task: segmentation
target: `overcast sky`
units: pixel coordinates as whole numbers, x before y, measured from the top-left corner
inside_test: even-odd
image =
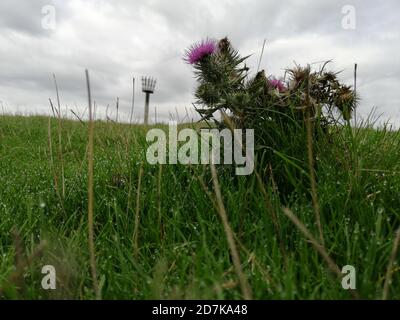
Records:
[[[184,50],[194,42],[209,37],[218,39],[227,35],[235,47],[244,55],[253,54],[248,65],[256,70],[263,40],[268,39],[261,66],[270,75],[283,76],[285,68],[294,66],[294,62],[301,64],[313,63],[332,59],[331,69],[343,70],[340,77],[346,83],[353,84],[353,65],[358,62],[358,90],[362,100],[357,114],[366,117],[375,106],[377,115],[383,113],[382,120],[390,119],[400,125],[400,0],[371,1],[313,0],[237,0],[140,0],[0,0],[0,103],[7,112],[32,113],[50,113],[48,98],[56,100],[52,73],[56,74],[63,110],[73,109],[79,114],[83,113],[87,104],[84,71],[87,67],[90,72],[93,95],[98,105],[98,114],[104,117],[107,104],[114,113],[116,97],[120,97],[121,119],[129,120],[132,92],[132,77],[136,78],[135,120],[142,120],[144,99],[141,89],[140,77],[144,75],[154,76],[158,80],[155,93],[151,98],[150,118],[154,119],[155,106],[159,120],[168,120],[170,116],[184,118],[187,113],[193,117],[192,106],[195,84],[191,67],[182,61]],[[52,7],[56,15],[53,20]]]

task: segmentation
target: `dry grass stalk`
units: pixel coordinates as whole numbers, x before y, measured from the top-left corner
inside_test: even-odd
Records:
[[[306,100],[307,112],[306,126],[307,134],[307,143],[308,161],[311,190],[312,199],[313,207],[316,219],[317,229],[318,227],[320,241],[323,246],[324,242],[323,230],[321,222],[320,208],[317,193],[316,179],[314,169],[313,139],[312,135],[313,127],[313,122],[311,114],[311,108],[313,107],[310,101],[310,78],[309,80],[310,75],[308,73],[307,84]]]
[[[48,142],[49,146],[50,162],[51,171],[53,172],[53,176],[56,193],[59,195],[58,179],[56,174],[54,170],[54,166],[53,151],[52,144],[51,125],[51,121],[49,116],[48,123]]]
[[[400,228],[399,228],[396,233],[395,240],[394,238],[393,245],[391,255],[388,265],[387,269],[385,282],[384,285],[382,298],[383,300],[387,300],[389,291],[389,287],[391,283],[392,275],[393,271],[393,267],[397,254],[400,242]]]
[[[56,117],[56,109],[55,109],[53,104],[51,98],[49,98],[49,102],[52,110],[53,116],[55,119]]]
[[[118,122],[119,108],[119,97],[117,97],[116,104],[116,118],[115,122]]]
[[[161,197],[162,179],[162,168],[163,168],[162,164],[159,164],[158,181],[157,197],[158,207],[158,220],[160,232],[160,241],[162,244],[164,237],[164,226],[162,216],[162,210],[161,203],[162,195]]]
[[[95,252],[94,237],[94,191],[93,193],[94,176],[94,126],[92,108],[91,94],[89,74],[88,70],[86,70],[86,77],[88,97],[89,114],[88,147],[88,212],[88,241],[89,245],[90,261],[92,277],[93,285],[96,299],[101,300],[101,293],[99,287],[97,275],[96,264]]]
[[[138,177],[138,182],[136,198],[136,207],[135,216],[134,235],[133,233],[134,255],[136,259],[138,257],[139,249],[138,239],[139,235],[140,212],[140,200],[141,182],[143,174],[143,169],[142,165],[140,165]]]
[[[77,113],[75,113],[73,109],[70,109],[71,112],[80,122],[81,123],[84,125],[85,125],[84,121],[79,117]]]
[[[135,96],[135,79],[133,76],[132,86],[133,84],[132,89],[132,102],[131,109],[130,120],[130,124],[132,124],[134,108]]]
[[[56,78],[55,74],[53,74],[54,82],[56,91],[58,108],[58,155],[59,161],[61,168],[61,180],[62,194],[62,198],[65,198],[65,185],[64,168],[64,164],[62,146],[62,129],[61,108],[59,95],[59,92]]]

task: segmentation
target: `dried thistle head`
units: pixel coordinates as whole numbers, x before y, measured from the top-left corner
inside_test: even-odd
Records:
[[[345,120],[349,120],[351,118],[351,114],[354,110],[356,107],[358,101],[354,91],[348,86],[343,85],[338,88],[338,89],[335,95],[335,105],[341,112]]]
[[[336,73],[329,71],[330,72],[325,72],[321,73],[320,81],[327,82],[336,82],[337,80],[337,73]]]
[[[289,76],[289,89],[292,90],[297,90],[303,88],[305,88],[305,85],[310,76],[310,68],[309,66],[305,67],[297,66],[296,67],[292,69],[288,69],[287,72]]]
[[[251,92],[256,92],[258,89],[263,88],[266,92],[268,85],[268,81],[264,70],[261,70],[252,78],[247,82],[247,85],[246,85],[250,93]]]
[[[222,39],[221,39],[218,44],[218,48],[221,53],[227,52],[227,51],[231,45],[227,37],[226,37]]]

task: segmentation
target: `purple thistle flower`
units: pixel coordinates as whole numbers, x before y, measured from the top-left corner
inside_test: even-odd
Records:
[[[287,90],[285,83],[281,80],[279,80],[275,78],[269,80],[269,85],[274,88],[278,90],[279,92],[283,92]]]
[[[187,51],[185,55],[185,61],[190,64],[195,64],[197,63],[205,57],[210,55],[216,52],[217,48],[216,40],[208,39],[200,42],[191,46]]]

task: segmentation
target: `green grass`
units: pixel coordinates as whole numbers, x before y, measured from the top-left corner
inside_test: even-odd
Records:
[[[95,194],[94,220],[96,261],[102,299],[241,299],[242,293],[230,254],[227,238],[217,210],[213,203],[215,196],[209,167],[174,165],[152,166],[145,161],[145,127],[101,122],[95,122],[94,190]],[[0,120],[0,286],[4,298],[43,299],[95,299],[89,261],[87,213],[87,126],[79,122],[62,120],[62,155],[59,154],[58,125],[56,118],[51,120],[52,164],[49,143],[47,118],[2,116]],[[400,134],[386,130],[356,129],[345,127],[332,134],[333,143],[324,143],[316,147],[317,158],[316,165],[317,189],[326,250],[339,266],[352,265],[357,269],[357,291],[361,298],[374,299],[381,297],[395,232],[400,224]],[[266,199],[254,174],[248,177],[233,177],[223,170],[219,170],[219,182],[230,225],[236,237],[242,265],[255,299],[352,299],[351,294],[343,288],[316,250],[282,211],[283,206],[290,208],[317,239],[318,233],[308,184],[293,184],[294,191],[283,200],[270,185],[265,187],[268,195]],[[41,288],[41,267],[49,264],[55,266],[57,273],[57,290],[47,292]],[[400,267],[397,259],[392,268],[392,281],[389,288],[389,299],[400,299]],[[139,198],[138,253],[134,246],[135,214]],[[37,251],[29,265],[14,262]],[[279,237],[271,218],[271,210],[276,213],[279,226]],[[139,168],[144,167],[141,189],[137,191]],[[61,162],[64,168],[65,192],[62,196]],[[282,165],[289,168],[293,163],[282,158]],[[42,249],[36,250],[41,240],[47,242]],[[16,271],[22,271],[22,276],[15,276]],[[58,184],[58,193],[55,187],[55,176]]]

